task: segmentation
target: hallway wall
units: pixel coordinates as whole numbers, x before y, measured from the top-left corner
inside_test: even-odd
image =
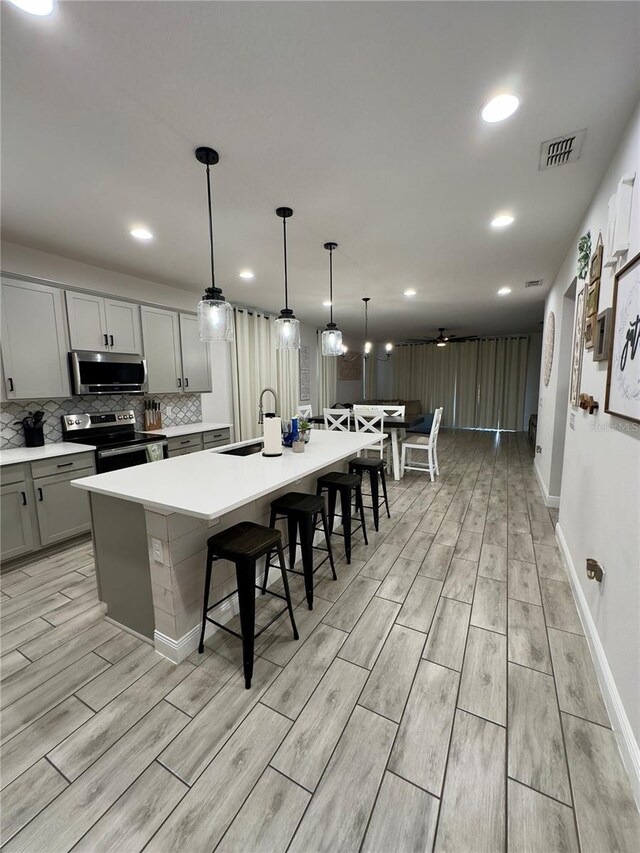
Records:
[[[574,589],[585,610],[586,633],[592,627],[592,648],[600,655],[601,673],[609,669],[616,687],[608,686],[610,692],[619,694],[623,709],[617,721],[624,734],[625,713],[637,744],[627,730],[626,741],[637,778],[640,778],[640,755],[637,751],[640,724],[640,425],[604,413],[607,362],[594,362],[590,350],[584,350],[581,391],[592,395],[601,405],[595,416],[567,405],[568,376],[558,373],[558,339],[549,387],[540,386],[537,443],[543,448],[534,465],[546,494],[557,495],[560,464],[554,456],[554,432],[561,431],[565,418],[558,538],[575,570]],[[608,202],[624,173],[636,172],[633,198],[630,250],[620,267],[640,251],[640,112],[638,108],[566,256],[546,301],[545,322],[550,310],[556,313],[556,337],[566,325],[571,336],[572,320],[567,323],[566,311],[573,311],[574,302],[563,298],[577,272],[577,239],[589,229],[594,246],[600,231],[606,241]],[[614,270],[602,267],[599,311],[612,305]],[[606,575],[603,586],[586,578],[585,558],[593,557],[603,565]],[[585,283],[578,281],[578,292]]]

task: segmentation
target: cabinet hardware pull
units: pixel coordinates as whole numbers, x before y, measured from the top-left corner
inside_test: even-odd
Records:
[[[41,503],[43,500],[43,493],[42,488],[38,487],[37,491],[38,493],[38,498]]]
[[[179,378],[178,377],[177,382],[178,387],[182,387],[182,385],[181,378]]]
[[[189,385],[189,381],[187,377],[185,377],[185,387],[188,387]]]
[[[57,467],[60,468],[68,467],[73,465],[74,464],[71,460],[71,462],[57,464]]]
[[[9,389],[12,393],[14,390],[14,386],[12,377],[7,379],[9,385]]]
[[[181,445],[189,444],[190,442],[190,440],[188,439],[180,442]]]
[[[107,346],[109,345],[108,335],[105,332],[104,337],[104,345]]]
[[[21,491],[22,501],[22,505],[25,506],[27,505],[27,501],[26,494],[24,491]]]
[[[114,336],[112,335],[110,335],[110,344],[113,348],[114,344]]]

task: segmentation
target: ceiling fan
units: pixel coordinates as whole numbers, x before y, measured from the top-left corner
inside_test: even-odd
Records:
[[[429,343],[435,343],[436,346],[443,347],[447,345],[447,343],[457,343],[478,339],[477,335],[458,336],[454,334],[448,336],[444,335],[445,329],[444,327],[439,327],[439,335],[436,337],[428,337],[407,339],[406,343],[414,344]]]

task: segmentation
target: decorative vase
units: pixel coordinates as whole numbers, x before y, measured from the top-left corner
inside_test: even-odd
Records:
[[[292,444],[293,451],[296,453],[303,453],[305,450],[305,441],[302,439],[298,439],[300,440],[293,441]]]

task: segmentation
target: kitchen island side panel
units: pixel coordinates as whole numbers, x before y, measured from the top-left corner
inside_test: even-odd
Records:
[[[155,623],[144,507],[131,502],[95,493],[90,493],[96,570],[100,599],[107,604],[107,617],[153,642]]]

